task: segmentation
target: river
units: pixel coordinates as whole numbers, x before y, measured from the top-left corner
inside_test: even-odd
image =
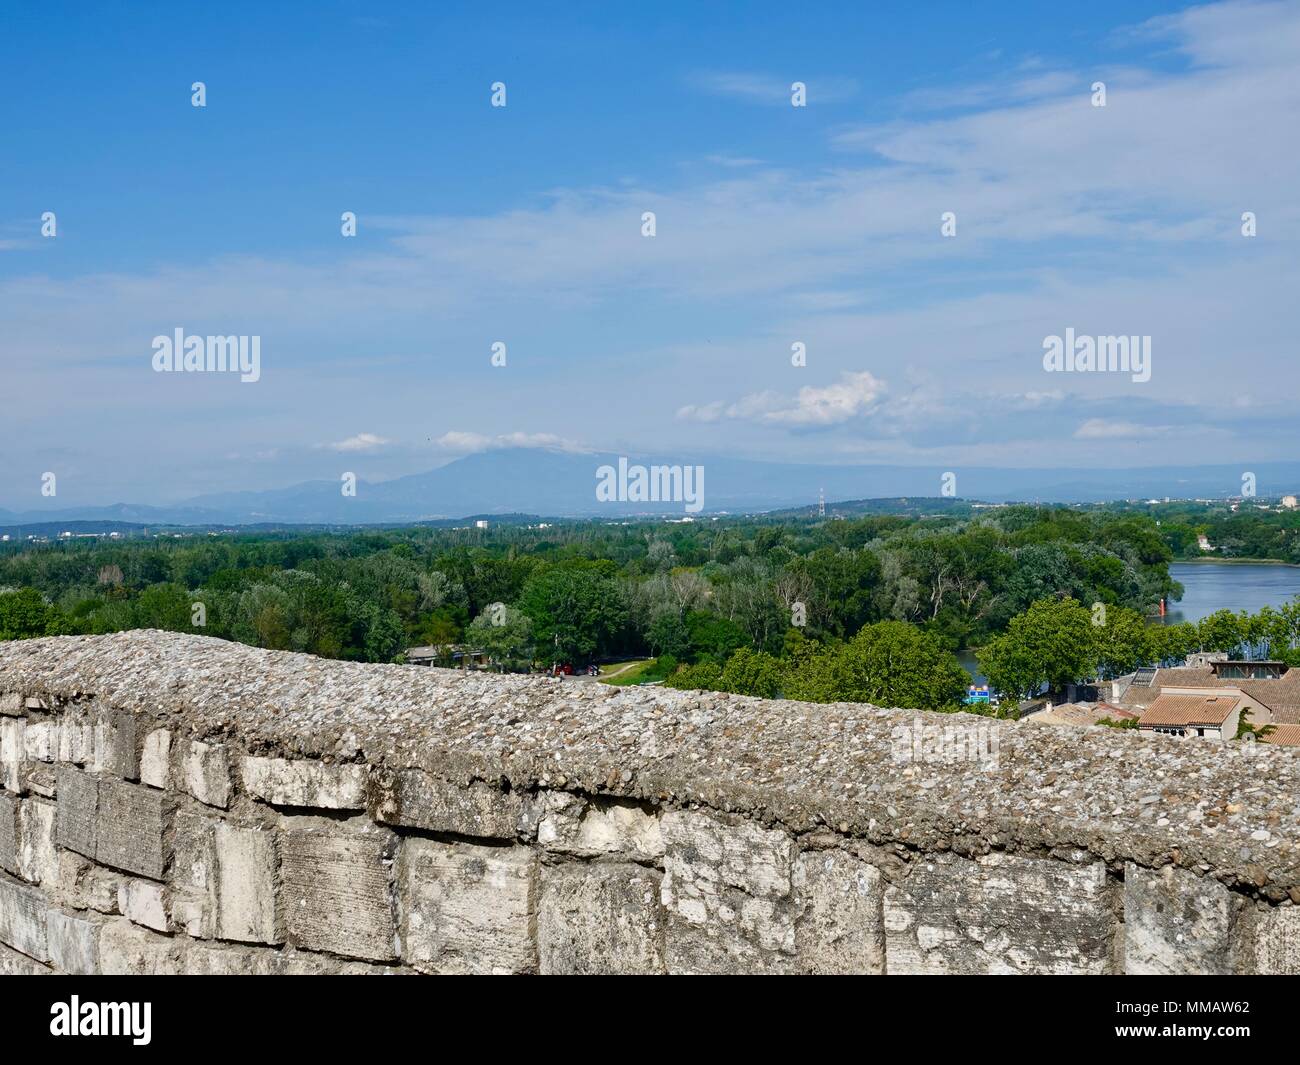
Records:
[[[1275,564],[1189,563],[1172,563],[1169,568],[1172,578],[1185,586],[1182,600],[1171,603],[1163,622],[1169,624],[1186,621],[1197,622],[1219,610],[1254,613],[1264,606],[1280,607],[1300,593],[1300,567]],[[960,663],[979,684],[986,679],[979,671],[973,651],[964,650],[957,653]]]
[[[1254,613],[1266,605],[1278,608],[1300,593],[1300,567],[1274,564],[1174,563],[1169,566],[1171,576],[1185,587],[1183,598],[1169,605],[1165,623],[1196,622],[1219,610]]]

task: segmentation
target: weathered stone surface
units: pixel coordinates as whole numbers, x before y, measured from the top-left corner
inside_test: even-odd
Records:
[[[284,941],[284,924],[277,897],[278,864],[274,836],[270,831],[232,826],[223,821],[216,824],[214,841],[217,871],[217,936],[222,939],[254,943],[276,944]]]
[[[57,855],[57,875],[52,888],[54,895],[61,903],[75,909],[89,909],[100,913],[113,915],[119,913],[118,902],[121,886],[125,879],[122,875],[103,868],[69,850],[58,850]],[[45,884],[46,890],[51,890],[51,885]]]
[[[1123,898],[1124,970],[1130,974],[1214,974],[1231,972],[1232,920],[1240,902],[1221,884],[1171,866],[1154,871],[1128,864],[1125,868]]]
[[[0,876],[0,942],[38,961],[44,962],[48,960],[46,925],[47,897],[37,889]]]
[[[169,923],[163,896],[163,885],[150,881],[135,879],[127,879],[120,885],[118,906],[119,912],[133,922],[160,932],[169,932]]]
[[[172,737],[169,729],[156,729],[147,733],[144,739],[140,770],[141,783],[161,789],[168,787],[170,774],[170,757]]]
[[[410,770],[395,774],[386,774],[377,784],[372,813],[375,819],[382,823],[483,838],[512,839],[520,832],[527,813],[521,797],[480,782],[469,785],[455,784],[419,770]]]
[[[52,975],[52,970],[48,967],[23,954],[0,943],[0,976],[19,976]]]
[[[19,875],[19,812],[21,800],[12,794],[0,792],[0,869],[15,876]]]
[[[183,767],[186,786],[192,796],[204,804],[225,809],[229,804],[231,788],[229,756],[225,746],[191,740]]]
[[[137,731],[135,719],[131,714],[121,711],[113,710],[102,713],[94,727],[94,757],[93,766],[96,771],[129,780],[137,780],[139,773],[139,763],[136,743]]]
[[[1240,973],[1268,975],[1300,975],[1300,907],[1292,905],[1281,907],[1252,907],[1240,917],[1240,942],[1236,954],[1236,971]]]
[[[57,760],[59,741],[59,727],[57,722],[52,720],[28,720],[26,726],[24,737],[25,759],[50,763]]]
[[[56,880],[58,875],[58,854],[55,839],[56,803],[29,797],[21,803],[18,818],[18,866],[17,875],[30,882],[40,884]]]
[[[794,911],[791,895],[794,842],[787,832],[763,828],[748,822],[728,823],[700,812],[668,811],[660,821],[665,847],[661,900],[668,915],[665,944],[669,972],[698,973],[791,971],[795,949]]]
[[[1060,861],[994,854],[975,860],[946,855],[916,861],[905,882],[887,887],[884,897],[887,972],[891,974],[934,973],[973,974],[983,973],[1094,974],[1112,971],[1115,918],[1102,863],[1075,865]]]
[[[93,723],[84,711],[70,711],[60,719],[58,741],[58,761],[83,766],[93,765],[96,757],[96,731]]]
[[[47,932],[49,960],[53,969],[60,973],[76,975],[93,975],[100,972],[99,946],[99,923],[91,919],[77,917],[54,909],[48,913]]]
[[[365,809],[367,766],[358,764],[331,764],[318,761],[257,757],[245,757],[240,761],[244,789],[252,796],[273,805],[300,808],[341,809]]]
[[[97,848],[98,795],[98,782],[96,778],[70,767],[60,766],[57,772],[57,796],[56,837],[58,846],[72,850],[93,859]]]
[[[142,785],[126,783],[109,779],[100,779],[95,858],[100,863],[155,879],[161,879],[166,861],[164,846],[165,823],[169,802],[165,794]]]
[[[395,841],[389,832],[360,831],[350,832],[315,828],[287,831],[280,838],[282,888],[287,932],[295,946],[369,960],[392,960],[397,957],[395,926],[390,885],[390,872]]]
[[[541,974],[656,974],[664,972],[664,921],[659,901],[662,873],[633,864],[570,864],[542,868],[537,918],[537,940]]]
[[[799,918],[796,930],[796,948],[800,971],[817,974],[883,974],[885,970],[885,943],[883,917],[884,880],[880,870],[860,859],[838,849],[800,852],[794,863],[792,879]]]
[[[403,842],[399,863],[399,896],[403,902],[402,924],[403,960],[421,971],[454,974],[520,973],[534,971],[537,963],[533,940],[534,898],[537,857],[528,847],[492,847],[409,838]]]
[[[26,713],[24,700],[20,692],[5,692],[0,694],[0,715],[22,716]]]
[[[538,841],[547,851],[582,857],[617,855],[648,861],[660,858],[664,852],[664,843],[658,817],[636,805],[598,800],[588,803],[575,800],[546,813],[541,819],[538,828]]]
[[[108,975],[175,975],[184,972],[183,952],[185,941],[161,935],[137,925],[122,917],[106,920],[101,927],[99,939],[101,973]]]
[[[25,756],[25,735],[26,721],[22,718],[5,717],[0,720],[0,787],[12,793],[22,793],[21,769]]]

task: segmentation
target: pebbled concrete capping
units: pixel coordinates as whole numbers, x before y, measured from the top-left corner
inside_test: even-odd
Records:
[[[0,973],[651,973],[1300,972],[1300,755],[1291,749],[1141,737],[1115,731],[1055,729],[853,705],[822,706],[653,689],[618,690],[593,683],[340,663],[191,636],[149,631],[0,643]],[[997,756],[954,759],[952,744],[923,748],[917,734],[986,729],[971,747]]]

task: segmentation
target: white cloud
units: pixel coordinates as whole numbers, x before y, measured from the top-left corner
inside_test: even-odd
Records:
[[[362,432],[337,442],[326,445],[329,449],[341,452],[371,452],[376,451],[392,443],[392,441],[372,433]]]
[[[582,453],[590,450],[579,444],[552,433],[535,433],[515,432],[493,435],[453,430],[442,434],[435,442],[436,446],[443,450],[462,453],[471,453],[508,448],[541,448]]]
[[[759,104],[791,106],[792,84],[801,81],[806,85],[808,107],[819,103],[841,102],[856,95],[859,86],[855,79],[842,77],[794,76],[787,77],[741,72],[715,72],[700,72],[689,79],[693,86],[715,95],[727,96]]]
[[[787,398],[770,391],[749,394],[734,402],[716,401],[700,405],[684,405],[677,410],[677,418],[688,421],[713,422],[722,419],[753,419],[772,424],[794,427],[831,426],[871,414],[885,389],[885,384],[868,371],[841,374],[840,381],[828,386],[803,386],[794,397]]]
[[[1082,422],[1073,435],[1075,439],[1096,439],[1131,438],[1157,436],[1171,431],[1171,427],[1141,424],[1133,422],[1098,418],[1092,418]]]

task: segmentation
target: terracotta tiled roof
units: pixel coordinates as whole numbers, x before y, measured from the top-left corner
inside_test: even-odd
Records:
[[[1166,687],[1235,688],[1271,711],[1275,723],[1300,724],[1300,669],[1291,669],[1280,678],[1259,680],[1216,677],[1209,666],[1160,668],[1149,686],[1131,685],[1123,696],[1126,703],[1151,707]]]
[[[1165,695],[1161,694],[1148,708],[1139,720],[1139,726],[1221,726],[1241,701],[1240,697],[1235,695]]]
[[[1268,734],[1258,737],[1260,742],[1290,746],[1300,746],[1300,724],[1278,724]]]

